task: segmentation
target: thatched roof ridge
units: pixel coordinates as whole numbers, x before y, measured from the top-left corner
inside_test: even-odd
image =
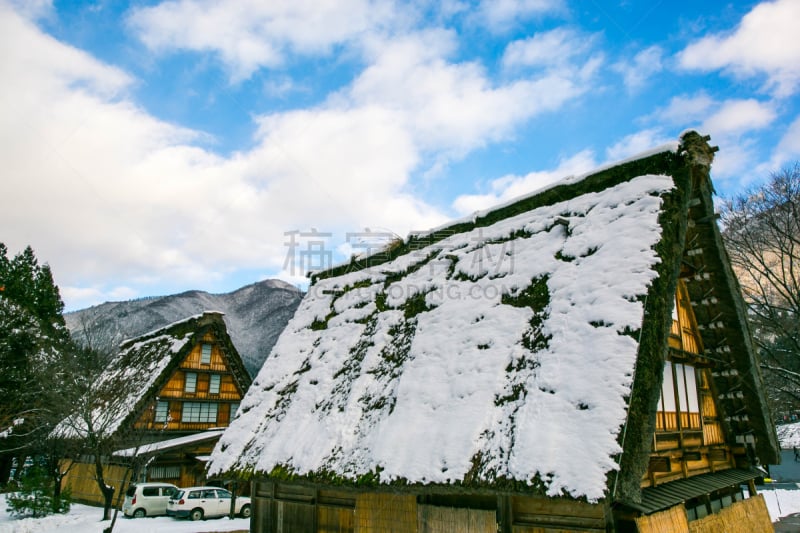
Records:
[[[401,256],[434,244],[452,234],[465,232],[476,228],[485,227],[512,216],[584,194],[599,191],[628,180],[633,176],[669,172],[682,163],[682,158],[677,154],[678,144],[663,145],[660,151],[647,151],[643,157],[634,157],[614,165],[605,166],[580,176],[570,176],[544,188],[493,208],[476,213],[469,219],[462,219],[421,234],[411,234],[403,243],[395,242],[385,249],[366,257],[353,257],[349,263],[337,265],[329,269],[315,272],[309,276],[312,284],[319,280],[337,276],[366,268],[373,268]]]

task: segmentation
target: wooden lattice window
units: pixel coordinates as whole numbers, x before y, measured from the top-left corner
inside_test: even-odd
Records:
[[[685,363],[667,362],[664,368],[661,396],[658,407],[657,422],[657,429],[664,431],[673,431],[681,429],[700,429],[700,405],[698,393],[697,373],[694,367]]]
[[[212,345],[204,342],[201,346],[201,353],[200,364],[210,364],[211,362],[212,349]]]
[[[197,385],[197,373],[193,372],[185,372],[185,384],[184,391],[188,393],[195,393]]]
[[[167,422],[168,417],[169,413],[169,401],[157,401],[156,406],[154,418],[154,422],[161,423]]]
[[[174,465],[176,466],[156,466],[148,468],[148,474],[150,479],[175,479],[180,478],[180,472],[181,474],[180,466]]]
[[[220,391],[221,377],[219,374],[211,374],[209,382],[209,394],[219,394]]]
[[[214,403],[190,402],[184,402],[183,405],[181,421],[185,423],[217,423],[218,404]]]

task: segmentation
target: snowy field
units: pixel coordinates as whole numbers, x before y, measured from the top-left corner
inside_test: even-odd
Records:
[[[64,515],[54,515],[39,519],[15,519],[6,511],[5,496],[0,496],[2,504],[0,511],[0,533],[41,533],[48,532],[69,533],[100,533],[110,525],[110,521],[101,521],[102,513],[101,508],[77,504],[73,505],[69,513]],[[120,512],[114,527],[114,533],[140,533],[144,530],[148,533],[195,533],[216,532],[249,531],[249,519],[239,518],[232,520],[226,518],[212,519],[194,522],[186,520],[179,520],[169,517],[158,517],[138,519],[125,518]]]
[[[800,490],[790,490],[779,488],[764,491],[764,487],[758,487],[759,493],[763,495],[772,521],[775,522],[781,517],[800,512]]]

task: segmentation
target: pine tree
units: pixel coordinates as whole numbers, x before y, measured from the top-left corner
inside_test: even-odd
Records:
[[[21,476],[19,487],[15,492],[8,495],[7,500],[9,507],[8,511],[20,518],[27,517],[37,518],[49,515],[54,512],[63,513],[68,512],[71,504],[69,491],[60,492],[57,496],[53,496],[53,479],[48,475],[47,466],[35,464]]]
[[[7,483],[14,457],[20,462],[45,439],[64,406],[54,402],[46,403],[48,398],[52,398],[50,378],[57,370],[63,354],[73,350],[62,314],[63,304],[48,265],[40,266],[32,248],[28,246],[24,251],[9,260],[7,247],[0,242],[0,431],[4,436],[0,441],[0,483]]]
[[[0,285],[3,289],[2,294],[4,298],[14,302],[32,314],[51,329],[50,333],[64,333],[60,330],[65,329],[65,322],[62,315],[64,305],[57,287],[54,282],[51,269],[47,264],[40,266],[33,250],[30,246],[10,260],[7,256],[7,247],[0,242]]]

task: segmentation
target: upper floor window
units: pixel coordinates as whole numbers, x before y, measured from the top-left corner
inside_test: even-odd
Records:
[[[684,282],[680,279],[679,281],[676,293],[675,304],[672,310],[672,323],[669,342],[671,347],[678,349],[682,351],[697,354],[703,354],[703,346],[701,337],[698,332],[696,320],[689,297],[688,291]]]
[[[167,422],[168,417],[169,413],[169,401],[157,401],[156,406],[154,418],[154,422],[162,423]]]
[[[212,345],[204,342],[201,346],[201,355],[200,364],[211,364]]]
[[[182,422],[216,423],[217,420],[218,404],[214,403],[188,402],[184,402],[182,412]]]
[[[665,363],[661,397],[658,404],[657,423],[657,429],[661,430],[700,429],[700,408],[698,394],[697,374],[695,368],[690,365],[669,361]]]
[[[220,390],[221,376],[218,374],[211,374],[209,382],[209,394],[219,394]]]
[[[197,373],[193,372],[185,372],[185,384],[184,391],[188,393],[192,393],[196,392],[197,382]]]

